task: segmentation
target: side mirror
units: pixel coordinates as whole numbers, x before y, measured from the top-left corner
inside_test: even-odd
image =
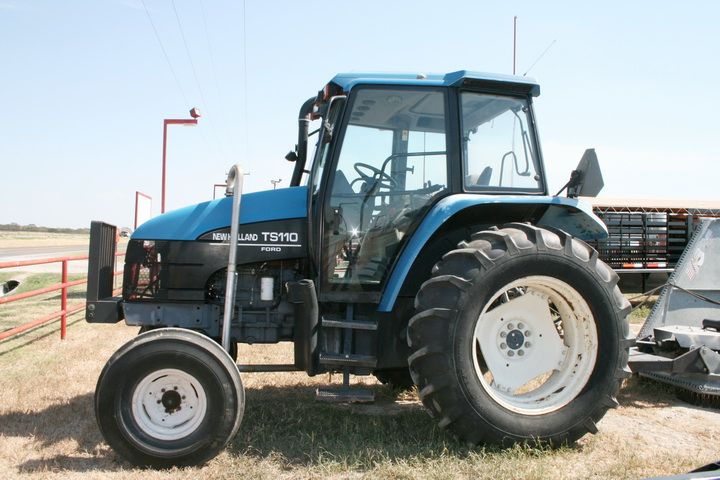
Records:
[[[604,183],[597,156],[594,149],[587,149],[584,153],[576,169],[571,172],[571,177],[567,184],[558,192],[558,196],[567,187],[567,197],[572,198],[580,196],[595,197],[602,190]]]
[[[285,159],[290,162],[296,162],[298,159],[299,158],[297,154],[296,150],[291,150],[286,154]]]

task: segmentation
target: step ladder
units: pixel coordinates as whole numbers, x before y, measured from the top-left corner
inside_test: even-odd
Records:
[[[321,388],[316,389],[316,399],[320,401],[339,403],[370,403],[374,401],[374,394],[372,390],[350,386],[350,372],[353,367],[375,368],[377,364],[377,357],[373,355],[351,353],[355,331],[377,331],[377,322],[354,319],[354,305],[348,304],[346,310],[345,319],[321,319],[321,329],[337,329],[342,330],[343,336],[339,352],[331,352],[321,351],[319,355],[319,364],[328,367],[340,368],[343,376],[342,386]]]

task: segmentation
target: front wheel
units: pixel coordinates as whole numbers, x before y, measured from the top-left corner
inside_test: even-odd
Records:
[[[424,404],[442,427],[447,427],[467,441],[506,444],[521,441],[531,441],[556,445],[574,441],[586,433],[597,431],[596,424],[608,409],[617,404],[615,398],[621,379],[627,376],[628,334],[627,314],[630,306],[616,287],[617,275],[597,257],[597,253],[584,243],[565,234],[522,224],[511,224],[503,228],[476,233],[471,241],[446,254],[433,270],[433,277],[423,284],[416,300],[417,313],[409,322],[410,370]]]
[[[237,433],[244,410],[244,392],[237,367],[228,354],[213,340],[199,333],[183,329],[163,328],[143,333],[121,347],[110,359],[101,373],[95,392],[95,411],[99,427],[107,443],[120,455],[135,465],[160,468],[201,464],[217,455]]]

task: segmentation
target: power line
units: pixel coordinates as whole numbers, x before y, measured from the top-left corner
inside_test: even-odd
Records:
[[[175,16],[178,25],[185,49],[193,74],[196,85],[197,85],[201,100],[203,102],[203,106],[207,109],[207,103],[204,97],[203,91],[201,87],[195,66],[191,56],[190,52],[186,38],[176,7],[175,1],[171,0],[171,2]]]
[[[556,40],[553,40],[548,46],[539,56],[532,64],[522,76],[526,76],[532,69],[544,56],[556,42]]]
[[[145,11],[153,30],[155,37],[156,38],[169,68],[175,81],[177,86],[180,91],[184,101],[187,108],[190,108],[190,104],[184,91],[177,75],[173,67],[166,50],[161,40],[158,32],[147,7],[144,0],[140,0],[143,6]]]
[[[206,14],[204,6],[204,2],[201,0],[199,2],[206,40],[208,47],[209,57],[212,69],[213,77],[216,90],[218,97],[222,98],[220,91],[218,80],[217,70],[214,58],[213,50],[210,38]]]
[[[243,160],[247,160],[249,152],[248,145],[249,138],[248,127],[248,92],[247,77],[248,79],[247,70],[247,43],[246,0],[243,0],[243,74],[244,78],[243,82],[244,96],[244,135],[245,139],[244,144],[245,155]]]
[[[214,129],[214,125],[211,119],[207,101],[206,101],[203,90],[201,86],[195,65],[192,59],[192,57],[180,18],[176,7],[175,0],[171,0],[171,2],[175,16],[184,46],[191,68],[193,75],[200,97],[203,107],[207,115],[207,121]],[[217,155],[220,150],[225,150],[221,148],[217,149],[220,145],[215,137],[214,145],[215,144],[214,148]],[[224,152],[221,156],[227,158],[227,156]]]
[[[215,88],[215,93],[219,99],[225,98],[222,94],[218,78],[219,78],[218,72],[214,58],[214,54],[207,21],[207,17],[203,0],[199,1],[204,30],[211,66],[211,71]],[[221,119],[224,127],[219,135],[220,139],[221,139],[220,144],[227,157],[226,145],[222,139],[223,137],[222,132],[227,133],[227,128],[228,122],[225,108],[220,108]]]

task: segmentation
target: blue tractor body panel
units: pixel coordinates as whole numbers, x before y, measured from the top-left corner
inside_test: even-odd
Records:
[[[379,312],[390,312],[412,265],[430,238],[450,218],[464,209],[484,205],[518,204],[531,205],[541,204],[561,207],[548,210],[539,224],[559,228],[579,238],[586,240],[604,238],[608,233],[602,221],[594,215],[590,206],[578,200],[562,197],[538,196],[506,196],[467,194],[457,194],[443,198],[428,212],[402,252],[387,282],[378,308]],[[154,218],[143,224],[132,234],[132,239],[194,241],[205,233],[228,227],[231,214],[231,198],[227,197],[193,205],[169,212]],[[241,203],[240,224],[244,225],[269,221],[302,218],[307,217],[307,187],[301,186],[243,194]]]
[[[378,84],[387,85],[452,87],[461,85],[466,80],[477,80],[497,83],[526,85],[532,96],[538,96],[540,92],[540,87],[534,79],[527,77],[480,72],[462,70],[443,74],[438,74],[398,73],[381,73],[365,72],[343,73],[337,75],[331,80],[346,91],[350,91],[355,85],[364,84]]]
[[[425,245],[435,232],[451,217],[462,210],[476,206],[498,204],[554,205],[560,208],[550,208],[537,224],[561,229],[580,239],[601,239],[607,237],[607,230],[603,222],[593,213],[590,205],[572,198],[543,196],[494,196],[471,194],[458,194],[443,198],[428,212],[402,252],[385,286],[378,309],[381,312],[391,312],[398,295],[410,269]]]
[[[232,207],[232,197],[226,197],[193,205],[169,212],[154,218],[141,225],[132,235],[132,239],[163,240],[195,240],[204,233],[229,226]],[[240,225],[261,222],[307,217],[307,186],[286,188],[243,194],[241,201]]]

